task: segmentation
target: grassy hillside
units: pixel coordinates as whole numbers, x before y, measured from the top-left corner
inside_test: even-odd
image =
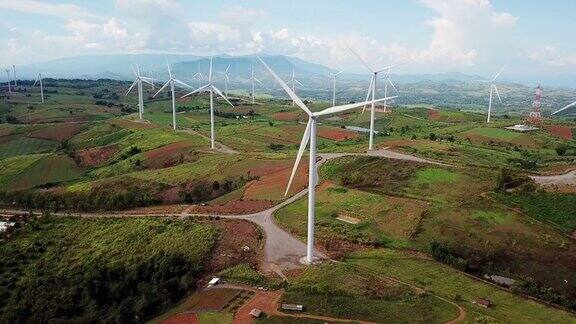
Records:
[[[217,236],[217,230],[209,226],[187,221],[151,219],[90,219],[52,218],[33,221],[0,245],[0,322],[45,322],[52,320],[71,322],[132,322],[146,319],[176,302],[194,286],[203,267],[205,258],[212,248]]]

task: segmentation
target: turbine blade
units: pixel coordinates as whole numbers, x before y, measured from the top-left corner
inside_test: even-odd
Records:
[[[308,142],[310,138],[310,131],[312,120],[313,119],[309,118],[308,121],[305,131],[302,138],[297,156],[295,161],[289,181],[285,192],[285,196],[287,196],[291,186],[293,180],[296,173],[302,157],[305,149],[308,144]],[[315,176],[313,175],[308,175],[311,176]]]
[[[305,86],[300,82],[298,80],[294,79],[295,82],[299,85],[303,87]]]
[[[576,106],[576,101],[572,103],[552,113],[551,115],[554,115],[560,112],[570,108]]]
[[[401,62],[390,65],[376,71],[377,73],[387,70],[389,71],[390,70],[393,68],[397,67],[404,64],[408,63],[411,60],[404,60],[406,61],[401,61]]]
[[[500,102],[501,104],[502,102],[499,92],[495,83],[493,83],[493,86],[498,98]]]
[[[230,104],[230,106],[234,107],[233,105],[219,89],[212,85],[210,85],[213,90],[229,104]]]
[[[226,69],[225,68],[225,73],[228,73],[229,69],[231,65],[229,63]]]
[[[312,113],[308,108],[301,100],[291,89],[266,63],[259,57],[258,58],[260,61],[281,86],[294,102],[303,110],[310,116]]]
[[[189,93],[188,93],[181,97],[182,98],[183,98],[187,97],[196,93],[198,93],[210,87],[210,85],[207,85],[203,86]]]
[[[364,102],[349,104],[332,107],[313,114],[313,116],[323,116],[340,112],[360,107],[364,105],[370,105],[370,104],[392,99],[397,98],[397,96],[391,96],[393,97],[388,97]]]
[[[348,48],[361,62],[370,72],[374,72],[374,69],[368,64],[364,61],[362,57],[347,44],[346,45]]]
[[[254,76],[254,80],[263,86],[263,84],[260,80],[255,77]]]
[[[501,68],[499,72],[496,74],[492,80],[493,83],[500,75],[503,71],[505,69]]]
[[[36,86],[36,85],[39,80],[38,75],[33,85],[32,86],[32,87]]]
[[[169,81],[165,83],[158,91],[153,97],[155,97],[161,92],[169,85],[171,80],[167,80]]]
[[[370,82],[366,97],[365,102],[369,100],[371,92],[372,92],[372,88],[374,83],[374,75],[373,75]],[[362,114],[364,114],[366,107],[366,105],[364,105],[362,112]]]
[[[209,83],[213,82],[212,81],[212,63],[213,59],[211,56],[210,60],[209,75]]]
[[[341,70],[339,71],[335,74],[334,75],[334,76],[338,76],[340,74],[344,72]]]
[[[185,87],[192,89],[193,89],[195,88],[179,80],[175,79],[174,78],[174,82],[175,82]]]
[[[125,95],[126,96],[128,95],[137,83],[138,81],[138,79],[136,79],[129,88]]]
[[[399,92],[391,80],[388,78],[387,80],[392,87],[396,93],[400,93]]]
[[[172,74],[171,70],[170,65],[167,60],[166,62],[169,74],[169,78],[172,79]]]

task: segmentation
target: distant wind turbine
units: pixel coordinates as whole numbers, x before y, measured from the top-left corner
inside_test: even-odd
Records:
[[[155,84],[154,73],[151,69],[151,71],[149,71],[150,80],[152,84],[152,90],[155,90]]]
[[[290,81],[292,86],[292,92],[296,93],[296,89],[295,84],[297,84],[303,87],[303,84],[295,78],[295,71],[293,66],[292,71],[292,77]],[[292,103],[292,106],[296,105],[295,104],[294,100]]]
[[[500,69],[500,70],[494,77],[491,81],[482,80],[478,80],[478,82],[485,83],[490,83],[490,93],[488,110],[487,115],[487,123],[490,123],[492,106],[493,97],[493,93],[495,92],[501,104],[503,102],[502,101],[498,90],[495,82],[498,77],[499,77],[503,70],[504,69]]]
[[[15,87],[17,87],[17,81],[16,72],[15,65],[12,65],[13,72],[14,82]]]
[[[142,82],[144,82],[148,84],[153,87],[154,87],[154,85],[152,79],[145,77],[141,76],[140,69],[139,65],[136,71],[134,71],[134,73],[136,77],[134,81],[128,90],[125,95],[127,96],[132,90],[136,85],[138,90],[138,96],[139,118],[141,121],[143,117],[144,107],[144,99]]]
[[[379,72],[387,71],[388,74],[392,68],[405,63],[405,62],[400,63],[392,65],[379,69],[374,69],[368,64],[363,59],[360,55],[349,46],[348,48],[361,62],[372,74],[372,76],[368,90],[366,99],[367,101],[371,94],[372,100],[370,116],[370,123],[369,146],[369,150],[373,149],[374,122],[375,116],[375,100],[377,89],[377,81]],[[384,100],[385,103],[388,100]]]
[[[318,112],[312,112],[293,91],[262,59],[258,57],[260,61],[279,84],[295,103],[309,116],[307,125],[304,133],[285,194],[287,195],[305,149],[309,141],[310,145],[308,183],[308,224],[306,264],[312,264],[314,260],[313,254],[314,248],[314,234],[315,212],[315,188],[318,183],[316,165],[316,133],[317,119],[323,117],[363,106],[363,105],[381,101],[392,98],[386,98],[364,102],[331,107]]]
[[[228,86],[230,82],[229,76],[228,73],[229,69],[231,65],[229,63],[228,65],[224,72],[220,72],[218,73],[223,74],[225,81],[225,89],[224,94],[227,98],[228,94]]]
[[[6,69],[5,68],[6,74],[8,77],[8,93],[12,94],[12,79],[10,79],[10,70]]]
[[[170,87],[172,102],[173,126],[173,129],[176,130],[176,110],[175,85],[178,84],[187,88],[194,89],[191,86],[181,81],[174,78],[171,71],[169,63],[167,61],[167,67],[169,75],[169,79],[158,91],[153,97],[155,97],[161,92],[169,85],[170,85]]]
[[[200,65],[200,61],[198,61],[198,72],[192,76],[193,80],[195,77],[198,81],[198,88],[202,87],[201,86],[202,81],[204,77],[204,76],[201,72]]]
[[[391,82],[390,75],[390,70],[389,68],[386,72],[384,79],[385,84],[384,95],[386,98],[388,95],[388,85],[392,86],[392,87],[396,93],[399,93],[398,89],[397,89],[392,81]],[[387,111],[387,101],[384,101],[384,111]]]
[[[252,102],[254,105],[255,101],[255,84],[256,82],[263,86],[263,84],[260,80],[255,77],[254,70],[254,66],[252,65],[251,69],[251,73],[252,91]]]
[[[208,84],[205,85],[181,97],[183,98],[191,95],[197,93],[204,91],[208,91],[210,95],[210,113],[211,135],[211,148],[214,149],[215,147],[215,137],[214,114],[214,101],[213,103],[214,92],[225,100],[230,106],[234,107],[233,105],[226,97],[218,88],[214,86],[212,79],[212,58],[210,58],[210,64],[208,80]]]
[[[43,81],[43,75],[42,73],[38,73],[37,77],[32,87],[33,87],[38,83],[39,83],[41,96],[41,103],[42,103],[46,102],[44,100]]]
[[[332,106],[335,106],[336,104],[336,77],[344,71],[339,71],[335,73],[331,73],[331,75],[333,79],[333,95]]]

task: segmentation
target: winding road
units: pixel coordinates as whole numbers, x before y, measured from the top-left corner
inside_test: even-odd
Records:
[[[576,185],[576,169],[567,173],[558,175],[542,176],[530,176],[535,182],[539,184],[544,186],[555,185]]]

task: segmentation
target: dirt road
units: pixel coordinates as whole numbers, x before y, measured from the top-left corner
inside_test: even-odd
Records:
[[[563,174],[559,175],[543,176],[530,176],[535,182],[539,184],[544,186],[555,185],[561,186],[572,185],[576,185],[576,170]]]

